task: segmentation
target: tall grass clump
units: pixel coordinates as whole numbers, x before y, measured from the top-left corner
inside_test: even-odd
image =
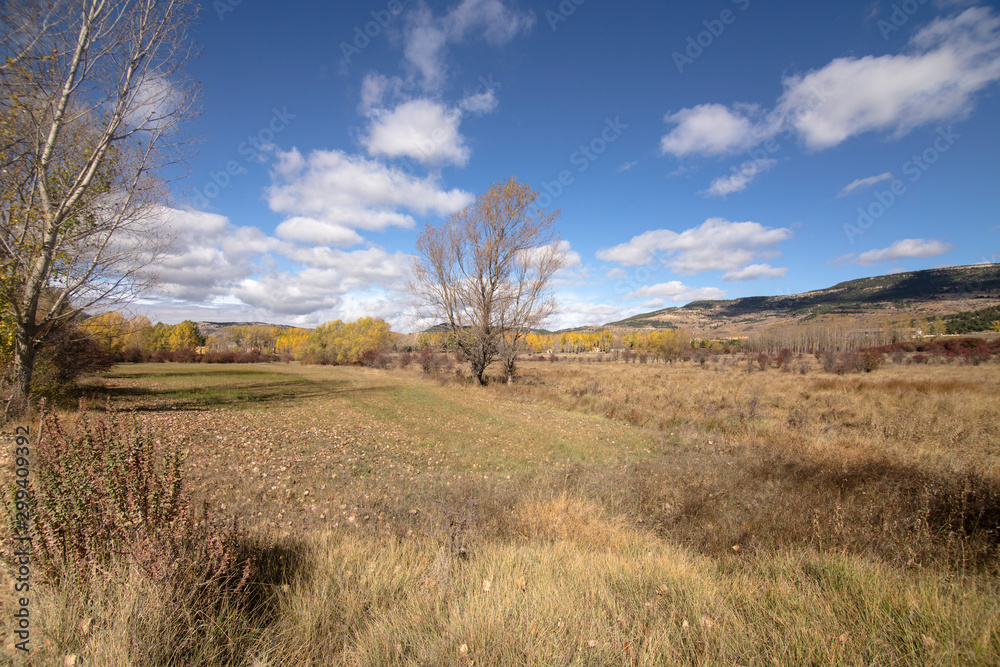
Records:
[[[39,633],[59,639],[52,645],[95,657],[97,637],[80,630],[80,619],[110,632],[126,615],[133,620],[112,642],[124,657],[114,664],[161,664],[180,659],[182,663],[213,644],[212,629],[222,617],[236,623],[255,612],[248,607],[264,602],[258,584],[261,554],[265,552],[234,523],[217,522],[204,508],[196,509],[185,490],[182,478],[184,455],[177,441],[161,439],[133,415],[123,415],[110,409],[95,419],[81,407],[72,426],[67,427],[55,412],[43,411],[38,441],[32,448],[32,483],[28,503],[33,539],[33,597],[41,606]],[[14,502],[8,502],[8,525],[15,526]],[[152,633],[156,641],[140,641],[136,633]],[[124,608],[131,605],[142,612],[137,617]]]

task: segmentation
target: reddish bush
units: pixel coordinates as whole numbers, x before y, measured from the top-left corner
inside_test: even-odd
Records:
[[[194,349],[188,348],[183,349],[172,352],[172,361],[178,363],[195,363],[201,361],[201,356],[196,353]]]
[[[864,372],[872,372],[878,369],[883,360],[882,352],[872,349],[863,351],[860,355],[861,359],[860,363],[861,367]]]
[[[120,360],[125,363],[141,363],[149,361],[150,355],[139,348],[135,347],[130,347],[123,350],[120,356]]]
[[[875,348],[861,351],[824,352],[819,356],[824,371],[839,374],[869,372],[876,370],[881,364],[883,358],[881,352]]]
[[[390,360],[388,355],[379,350],[369,349],[362,352],[359,359],[359,364],[371,368],[386,369],[389,367]]]
[[[765,353],[761,352],[756,356],[754,360],[757,364],[760,370],[762,371],[766,370],[769,366],[771,362],[770,356]]]
[[[424,373],[433,373],[441,370],[444,364],[443,355],[437,354],[430,347],[425,347],[417,354],[417,361]]]
[[[782,370],[788,370],[790,361],[795,357],[794,353],[788,348],[784,348],[779,351],[774,360],[776,367]]]

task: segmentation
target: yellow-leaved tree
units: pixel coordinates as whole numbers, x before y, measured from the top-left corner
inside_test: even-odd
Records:
[[[354,364],[360,361],[363,353],[369,350],[380,351],[387,349],[391,342],[390,325],[383,320],[366,317],[350,323],[345,323],[339,320],[332,321],[319,326],[310,333],[304,347],[304,359],[329,364]]]

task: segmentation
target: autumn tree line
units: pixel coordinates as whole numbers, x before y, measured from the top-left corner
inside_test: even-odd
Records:
[[[312,329],[263,325],[238,325],[226,326],[207,336],[201,333],[196,323],[187,320],[175,325],[159,323],[154,325],[145,317],[126,317],[116,312],[108,312],[87,319],[80,326],[81,332],[99,344],[103,351],[119,361],[149,361],[174,360],[168,354],[157,357],[157,353],[191,353],[215,362],[293,360],[322,364],[358,364],[367,350],[382,351],[391,347],[393,336],[388,323],[380,319],[362,318],[354,322],[331,321]]]

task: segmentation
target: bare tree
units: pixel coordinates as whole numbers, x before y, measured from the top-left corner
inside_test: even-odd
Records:
[[[509,383],[513,381],[514,361],[524,334],[554,312],[555,304],[549,292],[553,275],[565,264],[553,228],[560,212],[546,212],[533,205],[538,194],[512,177],[506,181],[495,183],[470,206],[454,214],[440,227],[426,225],[416,244],[418,255],[414,263],[414,278],[411,288],[428,315],[445,321],[459,349],[468,360],[475,383],[483,385],[485,368],[498,359],[503,360]]]
[[[518,253],[514,258],[510,279],[503,288],[500,301],[502,306],[499,315],[501,333],[498,343],[498,356],[506,375],[508,384],[513,384],[517,357],[523,350],[525,336],[533,329],[538,329],[556,310],[557,306],[549,292],[552,277],[565,263],[565,257],[560,251],[559,242],[551,242],[540,247]]]
[[[181,70],[192,52],[188,32],[198,10],[193,0],[12,0],[4,3],[4,15],[0,23],[0,154],[0,303],[14,327],[13,392],[7,410],[26,410],[37,350],[85,309],[109,303],[121,303],[144,291],[155,278],[149,267],[169,244],[163,233],[164,169],[183,164],[188,144],[177,127],[193,111],[196,90]]]

